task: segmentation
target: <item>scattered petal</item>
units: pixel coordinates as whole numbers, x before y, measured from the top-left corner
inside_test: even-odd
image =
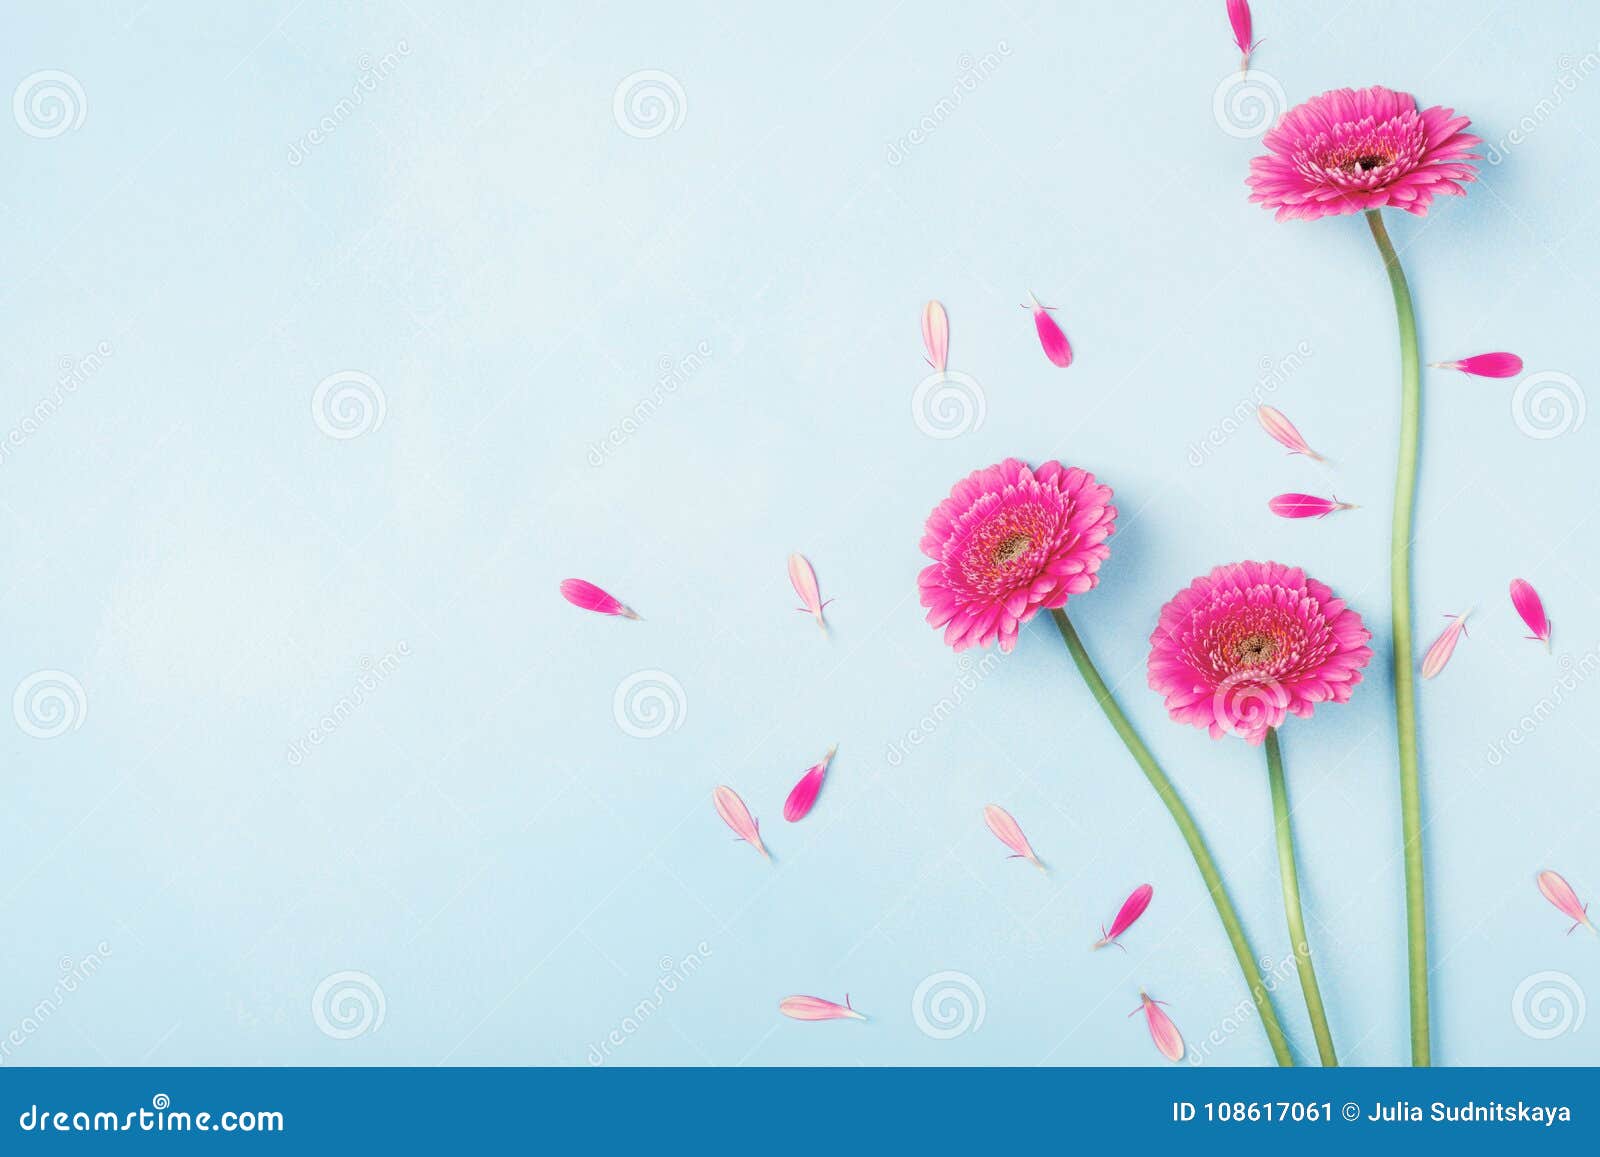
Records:
[[[1453,369],[1470,375],[1491,378],[1509,378],[1521,373],[1524,363],[1518,355],[1506,352],[1490,352],[1454,361],[1430,363],[1434,368]]]
[[[729,787],[719,786],[714,790],[713,797],[717,812],[730,829],[741,839],[749,843],[764,857],[771,860],[759,834],[759,822],[753,818],[740,796]]]
[[[1126,899],[1113,921],[1109,931],[1102,927],[1102,938],[1092,946],[1097,949],[1110,944],[1116,944],[1118,937],[1139,919],[1147,908],[1153,896],[1153,887],[1144,883],[1134,890]]]
[[[1587,905],[1581,903],[1573,890],[1563,877],[1554,871],[1546,870],[1539,873],[1537,880],[1540,893],[1562,913],[1574,922],[1568,933],[1580,926],[1585,926],[1600,934],[1587,914]]]
[[[1027,839],[1015,819],[1004,808],[991,804],[984,807],[984,815],[986,824],[993,834],[1015,853],[1010,858],[1025,858],[1043,871],[1044,865],[1036,856]]]
[[[784,818],[789,822],[796,822],[805,817],[813,807],[836,749],[836,745],[829,749],[822,761],[810,768],[795,785],[784,804]]]
[[[1460,637],[1464,631],[1469,611],[1453,617],[1451,623],[1438,637],[1430,647],[1421,665],[1421,674],[1424,679],[1429,679],[1439,674],[1450,660]]]
[[[1268,504],[1271,512],[1283,518],[1298,519],[1314,517],[1321,518],[1337,511],[1359,509],[1356,505],[1339,501],[1336,496],[1331,499],[1300,493],[1285,493],[1270,499]]]
[[[929,363],[935,371],[943,373],[947,368],[949,336],[948,317],[940,301],[930,300],[925,307],[922,319],[922,333]]]
[[[1048,312],[1050,308],[1039,303],[1036,297],[1030,292],[1030,305],[1023,307],[1032,309],[1037,334],[1045,354],[1053,364],[1064,368],[1070,365],[1073,359],[1071,346],[1061,328]]]
[[[1515,609],[1533,634],[1527,637],[1535,641],[1542,641],[1550,649],[1551,626],[1545,612],[1539,595],[1530,583],[1523,579],[1513,579],[1510,585],[1510,595]]]
[[[1141,1011],[1145,1013],[1151,1037],[1159,1051],[1169,1060],[1175,1062],[1181,1060],[1185,1053],[1185,1046],[1181,1035],[1171,1019],[1160,1006],[1163,1002],[1155,1000],[1140,990],[1141,1007],[1134,1010],[1129,1016]]]
[[[566,579],[560,585],[560,592],[568,602],[582,609],[608,615],[619,615],[626,618],[637,620],[641,617],[600,587],[581,579]]]
[[[815,996],[803,995],[790,996],[780,1002],[779,1009],[785,1015],[794,1019],[806,1021],[816,1021],[838,1019],[854,1019],[864,1021],[868,1018],[852,1008],[847,993],[845,1005],[841,1005]]]
[[[1227,13],[1234,35],[1235,43],[1241,52],[1241,73],[1248,71],[1250,55],[1260,42],[1252,40],[1252,16],[1247,0],[1227,0]]]
[[[1282,412],[1269,405],[1262,404],[1257,407],[1258,420],[1265,431],[1292,453],[1298,453],[1320,462],[1324,461],[1323,457],[1312,449],[1297,429]]]
[[[803,555],[796,553],[790,556],[788,562],[788,571],[793,587],[805,605],[798,609],[803,613],[809,613],[813,616],[821,629],[826,630],[826,623],[823,616],[823,609],[831,599],[826,602],[821,600],[819,588],[813,567]]]

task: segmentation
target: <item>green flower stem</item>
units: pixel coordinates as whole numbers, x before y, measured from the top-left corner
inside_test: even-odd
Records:
[[[1303,917],[1285,776],[1279,739],[1276,728],[1267,730],[1265,744],[1282,890],[1296,967],[1323,1067],[1336,1067],[1338,1062],[1313,966]]]
[[[1429,1014],[1426,911],[1416,717],[1411,606],[1410,554],[1417,474],[1420,403],[1420,368],[1414,310],[1405,275],[1378,210],[1367,210],[1366,216],[1390,280],[1397,316],[1401,357],[1401,421],[1390,552],[1394,685],[1400,776],[1401,814],[1406,895],[1412,1065],[1427,1066],[1431,1063]]]
[[[1141,740],[1100,675],[1064,610],[1055,609],[1051,613],[1074,661],[1093,696],[1163,802],[1181,832],[1202,875],[1247,982],[1277,1062],[1283,1067],[1295,1064],[1255,956],[1217,868],[1194,819],[1146,745]]]

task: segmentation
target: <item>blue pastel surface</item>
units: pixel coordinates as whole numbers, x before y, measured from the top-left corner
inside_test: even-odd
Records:
[[[1088,646],[1203,823],[1262,957],[1287,955],[1261,752],[1171,723],[1143,679],[1147,639],[1162,601],[1215,563],[1262,557],[1303,565],[1362,611],[1381,651],[1352,701],[1285,729],[1307,913],[1335,1038],[1349,1064],[1402,1064],[1408,1050],[1386,569],[1399,368],[1388,283],[1360,218],[1281,224],[1247,201],[1242,178],[1259,142],[1221,6],[820,4],[795,13],[710,5],[122,3],[20,10],[0,51],[13,117],[0,121],[0,528],[0,690],[18,693],[0,734],[0,1063],[1145,1065],[1159,1060],[1132,1010],[1141,986],[1163,999],[1206,1065],[1271,1063],[1260,1028],[1233,1020],[1245,988],[1186,848],[1081,684],[1048,620],[1035,620],[1009,658],[958,660],[922,621],[915,586],[922,519],[960,475],[1007,456],[1081,464],[1115,487],[1121,517],[1100,588],[1072,604]],[[1542,867],[1599,896],[1600,600],[1594,515],[1593,312],[1600,255],[1600,12],[1556,4],[1260,2],[1254,90],[1274,109],[1337,85],[1382,83],[1461,110],[1494,148],[1469,196],[1390,223],[1417,296],[1425,361],[1505,348],[1527,358],[1526,378],[1492,382],[1428,370],[1414,604],[1422,648],[1449,612],[1478,608],[1453,664],[1421,693],[1437,1061],[1448,1064],[1596,1064],[1600,952],[1537,895]],[[946,303],[967,403],[926,399],[918,313],[930,296]],[[730,783],[762,819],[774,866],[730,839],[709,798]],[[1055,308],[1078,353],[1065,372],[1044,361],[1021,303],[1030,289]],[[828,636],[798,614],[783,566],[793,550],[812,558],[830,605]],[[1250,416],[1261,399],[1283,408],[1334,466],[1283,456]],[[869,1023],[800,1024],[777,1016],[782,996],[849,994]],[[580,613],[555,593],[571,575],[601,583],[646,616],[639,624]],[[815,813],[797,826],[780,816],[791,783],[835,741],[840,751]],[[1554,655],[1523,639],[1505,585],[1533,580],[1555,620]],[[980,821],[985,803],[1011,809],[1052,871],[1010,862]],[[1274,519],[1265,499],[1290,489],[1335,494],[1362,507],[1315,523]],[[1157,890],[1125,953],[1087,950],[1129,889]],[[1302,1057],[1312,1045],[1295,979],[1285,975],[1278,1004]]]

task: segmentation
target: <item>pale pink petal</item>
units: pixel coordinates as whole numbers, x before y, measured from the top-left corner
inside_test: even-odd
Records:
[[[1262,404],[1257,407],[1258,420],[1265,431],[1292,453],[1298,453],[1317,461],[1323,461],[1322,456],[1311,449],[1308,443],[1289,419],[1273,406]]]
[[[1431,363],[1432,367],[1457,370],[1470,375],[1491,378],[1509,378],[1521,373],[1524,363],[1518,355],[1506,352],[1491,352],[1453,361]]]
[[[1533,586],[1524,579],[1518,578],[1510,583],[1510,597],[1517,612],[1533,634],[1528,638],[1550,645],[1551,627],[1542,604],[1542,600]]]
[[[994,835],[1013,851],[1013,858],[1025,858],[1041,869],[1045,866],[1039,861],[1016,820],[1004,808],[991,804],[984,807],[984,815],[986,824]]]
[[[947,369],[949,336],[948,318],[942,304],[936,300],[930,300],[925,307],[922,319],[922,332],[928,360],[933,369],[942,373]]]
[[[1174,1062],[1181,1060],[1185,1053],[1185,1045],[1180,1033],[1171,1019],[1161,1007],[1160,1003],[1141,991],[1140,995],[1151,1038],[1162,1055]]]
[[[1151,885],[1144,884],[1135,889],[1126,899],[1113,921],[1109,930],[1102,928],[1102,939],[1092,946],[1096,949],[1115,942],[1117,938],[1142,916],[1152,899],[1153,889]]]
[[[1464,631],[1467,617],[1469,611],[1453,617],[1452,621],[1431,645],[1425,656],[1421,666],[1421,674],[1424,679],[1431,679],[1442,671],[1450,660],[1460,637]]]
[[[1268,501],[1269,510],[1282,518],[1299,519],[1312,517],[1321,518],[1333,512],[1359,508],[1352,504],[1341,502],[1335,497],[1331,499],[1300,493],[1279,494]]]
[[[1038,337],[1046,356],[1053,364],[1064,368],[1070,365],[1073,359],[1071,346],[1061,328],[1050,315],[1047,309],[1030,293],[1031,307]]]
[[[740,839],[749,843],[764,857],[770,859],[759,834],[759,824],[750,813],[740,796],[727,786],[718,786],[713,793],[714,803],[718,814]]]
[[[838,1019],[854,1019],[863,1021],[867,1018],[852,1008],[847,994],[845,1004],[841,1005],[815,996],[797,995],[785,998],[779,1003],[780,1012],[794,1019],[806,1021],[816,1021]]]
[[[1596,930],[1587,913],[1587,906],[1582,904],[1574,891],[1564,878],[1554,871],[1544,870],[1537,877],[1539,890],[1546,899],[1567,917],[1575,922],[1569,933],[1581,924]]]
[[[821,629],[826,630],[826,624],[823,614],[823,609],[826,604],[822,601],[814,570],[809,562],[803,555],[796,553],[788,557],[788,572],[794,589],[805,605],[800,609],[805,613],[811,613]]]
[[[784,818],[789,822],[796,822],[808,814],[814,805],[837,746],[830,748],[822,761],[810,768],[795,785],[786,800],[784,807]]]
[[[560,585],[560,593],[570,603],[582,609],[608,615],[617,615],[636,620],[641,617],[614,597],[596,585],[580,579],[565,579]]]

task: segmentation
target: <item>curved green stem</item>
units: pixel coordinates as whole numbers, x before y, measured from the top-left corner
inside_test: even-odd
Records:
[[[1296,967],[1323,1067],[1336,1067],[1338,1063],[1312,961],[1303,917],[1286,784],[1280,744],[1276,728],[1267,730],[1265,744],[1282,890]]]
[[[1367,210],[1366,216],[1390,280],[1397,316],[1401,357],[1401,421],[1390,552],[1394,684],[1400,775],[1401,811],[1407,917],[1412,1065],[1427,1066],[1431,1063],[1429,1016],[1426,912],[1411,617],[1410,554],[1417,474],[1420,406],[1420,369],[1415,318],[1405,275],[1378,210]]]
[[[1177,824],[1202,875],[1240,965],[1276,1059],[1281,1066],[1293,1066],[1293,1058],[1258,963],[1217,868],[1194,819],[1154,757],[1133,728],[1088,655],[1076,631],[1063,609],[1054,609],[1052,615],[1074,661],[1093,696]]]

